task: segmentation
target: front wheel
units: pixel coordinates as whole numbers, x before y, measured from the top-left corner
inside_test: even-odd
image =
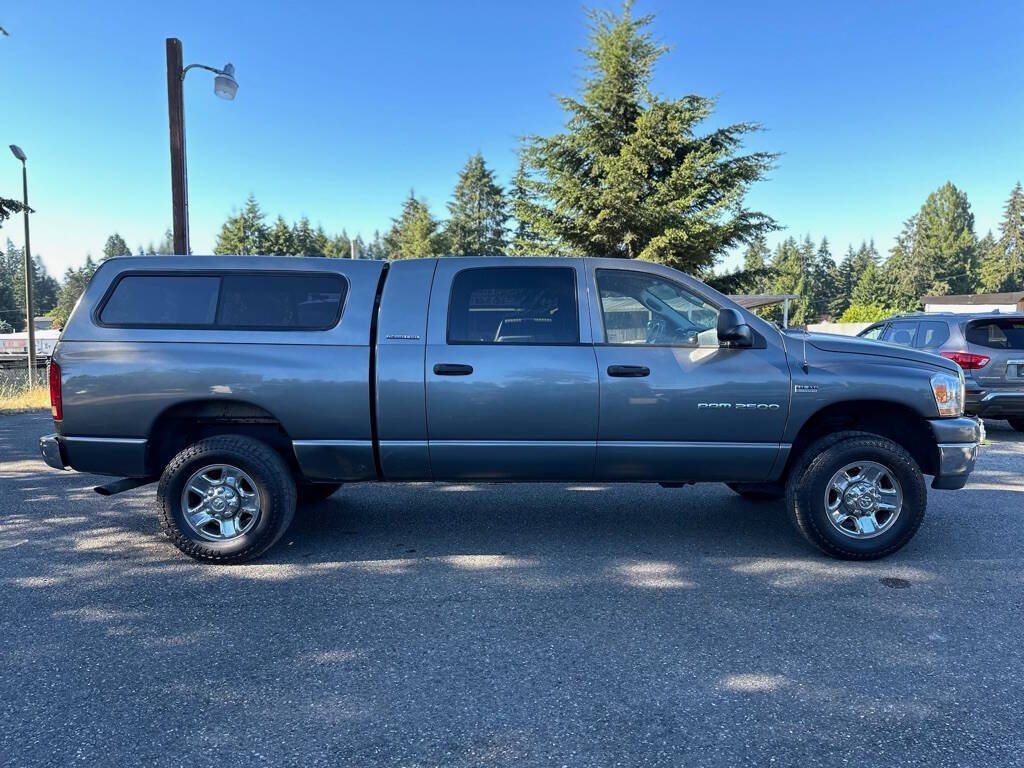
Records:
[[[1011,427],[1015,430],[1019,432],[1024,432],[1024,417],[1009,417],[1008,421]]]
[[[296,488],[291,472],[281,457],[265,443],[245,436],[225,435],[204,439],[184,449],[169,462],[160,479],[157,493],[161,503],[161,527],[178,549],[196,560],[229,564],[245,562],[263,554],[283,535],[293,518],[296,504]]]
[[[787,481],[786,496],[789,513],[796,527],[809,542],[833,557],[854,560],[877,559],[899,550],[913,537],[924,518],[927,494],[923,474],[911,455],[895,442],[883,437],[866,433],[847,432],[826,437],[809,447],[797,461]]]

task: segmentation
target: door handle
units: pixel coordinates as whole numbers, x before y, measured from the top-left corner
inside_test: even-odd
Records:
[[[610,365],[607,370],[608,375],[614,377],[647,377],[650,373],[649,367],[638,365]]]
[[[473,369],[472,365],[440,363],[433,366],[433,371],[435,375],[448,376],[463,376],[473,374]]]

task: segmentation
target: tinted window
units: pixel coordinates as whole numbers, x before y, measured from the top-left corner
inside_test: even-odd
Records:
[[[634,271],[618,270],[597,270],[597,283],[600,296],[606,341],[615,344],[662,344],[717,347],[717,309],[678,284],[662,277]]]
[[[448,343],[565,344],[579,342],[575,273],[571,268],[545,267],[472,268],[458,273],[453,282],[449,307]]]
[[[336,323],[345,293],[345,281],[336,276],[320,274],[236,274],[223,276],[219,309],[217,315],[217,325],[232,328],[284,328],[327,329]]]
[[[861,337],[872,340],[878,340],[880,337],[885,327],[884,325],[880,325],[873,327],[866,330],[860,334]]]
[[[1011,319],[1007,318],[971,322],[967,327],[966,338],[969,343],[991,348],[1020,350],[1024,349],[1024,319]]]
[[[882,340],[888,342],[905,346],[909,346],[913,345],[918,324],[917,321],[897,321],[890,324],[882,336]]]
[[[939,347],[947,341],[950,335],[947,323],[936,321],[924,321],[920,323],[917,340],[915,346],[926,349]]]
[[[215,319],[220,278],[215,276],[183,275],[128,275],[119,280],[114,291],[104,306],[100,318],[103,323],[112,325],[161,326],[196,326],[211,325]]]

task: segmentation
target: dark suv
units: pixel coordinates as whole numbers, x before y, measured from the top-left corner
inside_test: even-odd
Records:
[[[871,326],[857,335],[861,337],[935,352],[958,363],[964,372],[966,383],[965,412],[986,418],[1007,419],[1014,429],[1024,432],[1024,314],[998,314],[919,313],[895,316]]]

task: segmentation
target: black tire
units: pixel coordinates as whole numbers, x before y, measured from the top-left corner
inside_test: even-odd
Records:
[[[745,499],[751,501],[766,501],[779,500],[785,496],[785,488],[782,484],[772,483],[726,483],[727,487]]]
[[[1024,432],[1024,417],[1009,417],[1007,420],[1013,429],[1019,432]]]
[[[312,505],[323,501],[330,497],[343,486],[339,483],[302,483],[297,486],[297,503],[300,505]]]
[[[793,523],[807,541],[832,557],[850,560],[865,560],[881,558],[902,548],[916,533],[925,515],[927,496],[924,478],[920,468],[907,451],[891,440],[874,434],[859,432],[840,432],[821,439],[807,448],[796,461],[788,477],[786,488],[786,505]],[[825,506],[825,492],[834,474],[849,463],[863,460],[875,462],[885,467],[899,483],[903,496],[903,504],[899,514],[889,528],[872,538],[859,539],[838,531],[829,518]]]
[[[184,449],[171,460],[161,476],[158,488],[161,528],[179,550],[196,560],[226,564],[237,564],[257,558],[268,550],[285,532],[293,519],[296,503],[296,490],[293,476],[283,459],[265,443],[245,436],[225,435],[204,439]],[[192,530],[185,520],[182,508],[182,492],[190,477],[205,465],[225,464],[237,467],[249,475],[260,494],[261,508],[251,529],[234,538],[218,541],[207,540]]]

